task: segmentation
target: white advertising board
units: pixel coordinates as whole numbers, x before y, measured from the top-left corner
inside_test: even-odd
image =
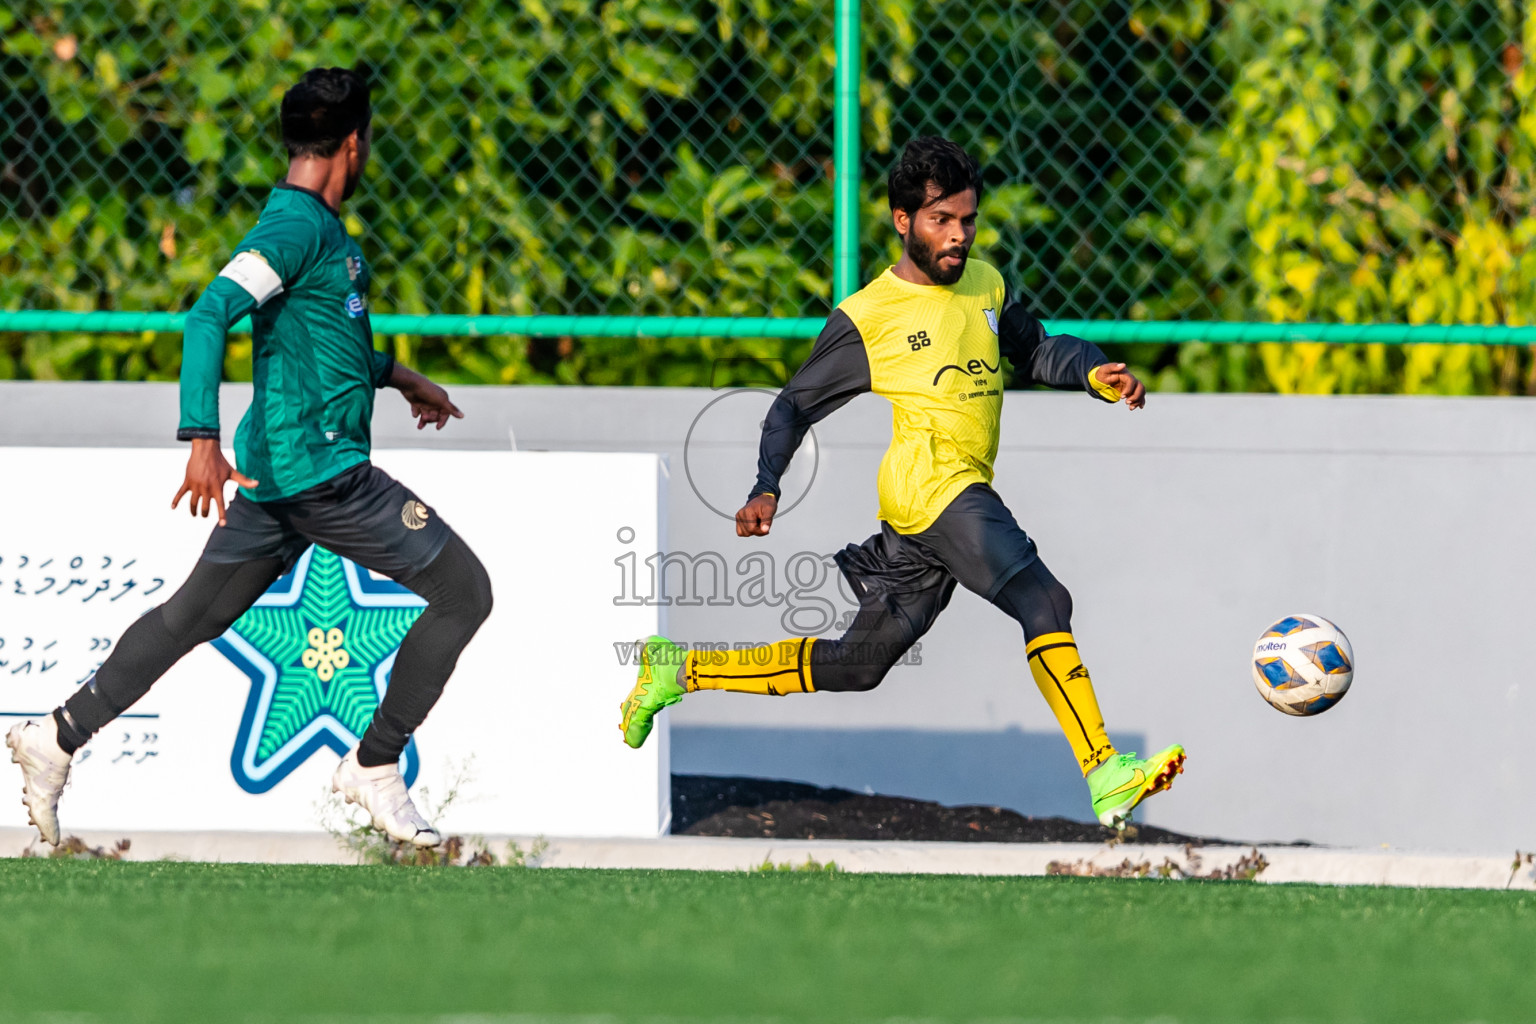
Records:
[[[456,780],[460,794],[440,824],[450,833],[650,837],[665,830],[671,811],[666,716],[642,751],[622,745],[617,710],[634,677],[625,643],[661,630],[657,606],[617,603],[616,549],[663,550],[665,466],[656,454],[396,450],[375,452],[375,463],[405,483],[461,534],[486,565],[494,585],[495,611],[465,651],[441,700],[406,752],[406,773],[439,801]],[[314,547],[223,637],[188,654],[138,703],[81,751],[60,809],[64,829],[317,831],[337,754],[355,743],[387,681],[395,650],[422,603],[413,593]],[[185,452],[174,449],[0,448],[0,479],[27,483],[28,501],[9,497],[0,509],[0,729],[61,704],[104,658],[127,626],[175,592],[199,556],[212,523],[167,507],[184,474]],[[13,766],[0,762],[0,826],[26,825]],[[315,628],[350,650],[320,679],[329,639],[310,652]]]

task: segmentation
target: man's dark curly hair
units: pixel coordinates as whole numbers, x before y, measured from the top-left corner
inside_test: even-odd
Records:
[[[971,189],[975,190],[979,203],[982,193],[981,173],[978,163],[956,144],[937,136],[924,136],[913,139],[905,148],[899,160],[891,169],[888,179],[888,199],[891,210],[900,209],[912,215],[928,204]],[[931,195],[930,183],[939,190],[937,195]]]
[[[310,156],[325,158],[334,155],[348,135],[367,127],[371,118],[369,84],[357,71],[334,67],[309,70],[285,94],[281,103],[281,125],[283,141],[291,158]]]

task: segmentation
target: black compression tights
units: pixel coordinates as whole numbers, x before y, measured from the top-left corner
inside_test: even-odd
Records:
[[[1070,633],[1073,608],[1071,595],[1040,560],[1036,559],[1013,576],[993,599],[993,603],[1021,625],[1026,642],[1044,634],[1060,632]]]
[[[55,713],[61,746],[70,754],[145,695],[160,677],[196,646],[221,636],[284,571],[277,558],[235,564],[200,561],[186,582],[169,600],[132,624],[91,679]],[[397,761],[411,735],[437,701],[462,651],[492,609],[490,578],[470,548],[455,533],[427,569],[400,582],[429,602],[402,642],[386,694],[362,740],[358,760],[366,767]]]
[[[809,657],[816,691],[863,691],[875,688],[912,645],[925,633],[947,602],[947,595],[936,598],[931,595],[914,595],[909,608],[905,594],[866,599],[848,631],[839,640],[820,640],[811,646]],[[1071,631],[1072,600],[1069,593],[1038,558],[1014,575],[993,599],[993,603],[1020,624],[1027,640],[1046,633]]]
[[[402,642],[391,675],[391,682],[359,746],[358,761],[364,768],[397,762],[411,736],[437,701],[463,650],[493,609],[490,577],[469,547],[455,533],[438,557],[422,572],[402,583],[429,602]]]

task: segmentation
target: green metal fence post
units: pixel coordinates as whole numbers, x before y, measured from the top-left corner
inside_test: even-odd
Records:
[[[837,0],[835,32],[836,62],[834,149],[834,302],[839,302],[860,287],[858,254],[859,234],[861,105],[859,92],[863,61],[860,33],[860,0]]]

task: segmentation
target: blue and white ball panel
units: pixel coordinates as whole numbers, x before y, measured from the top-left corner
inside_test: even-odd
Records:
[[[1309,684],[1309,680],[1301,676],[1281,656],[1255,658],[1255,670],[1260,673],[1271,688],[1281,690],[1290,689]]]
[[[1337,641],[1323,641],[1302,647],[1302,651],[1312,663],[1328,675],[1335,675],[1343,673],[1352,673],[1352,662]]]
[[[1309,614],[1294,614],[1281,619],[1264,632],[1256,643],[1253,654],[1252,673],[1256,688],[1268,703],[1285,713],[1297,716],[1314,715],[1333,707],[1348,690],[1353,674],[1353,654],[1347,637],[1331,622],[1323,617]]]
[[[1313,618],[1302,616],[1289,616],[1273,625],[1260,638],[1284,637],[1293,635],[1307,629],[1317,628],[1318,624]]]

